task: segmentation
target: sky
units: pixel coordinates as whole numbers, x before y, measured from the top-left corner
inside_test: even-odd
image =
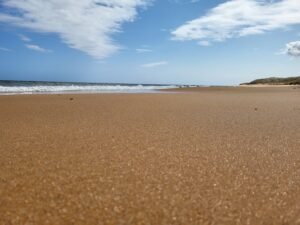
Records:
[[[235,85],[262,77],[279,76],[300,76],[300,0],[130,0],[0,0],[0,80],[24,80],[123,83],[218,85]]]

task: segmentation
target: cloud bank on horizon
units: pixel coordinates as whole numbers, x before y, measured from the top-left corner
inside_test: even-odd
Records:
[[[70,0],[49,0],[45,1],[37,0],[28,0],[24,1],[16,0],[3,0],[1,4],[6,9],[6,13],[0,13],[0,22],[4,22],[32,30],[37,32],[58,34],[61,39],[70,47],[82,51],[95,58],[102,59],[109,56],[118,51],[121,47],[113,41],[112,36],[115,32],[120,32],[122,24],[126,22],[131,22],[135,20],[138,8],[147,6],[151,0],[82,0],[78,1]],[[43,49],[36,46],[29,46],[30,49],[40,51]]]
[[[190,21],[189,21],[172,31],[172,39],[180,41],[197,41],[201,45],[202,43],[221,42],[231,38],[236,38],[251,35],[262,34],[271,31],[281,29],[286,29],[293,25],[296,25],[300,24],[300,0],[281,0],[277,1],[271,0],[230,0],[218,5],[212,9],[205,15]]]

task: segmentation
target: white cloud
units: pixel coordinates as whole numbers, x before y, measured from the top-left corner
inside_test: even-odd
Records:
[[[300,24],[300,0],[230,0],[223,3],[212,9],[204,16],[187,22],[172,32],[173,38],[171,39],[185,41],[189,40],[206,41],[223,41],[230,38],[235,38],[249,35],[262,34],[266,32],[281,29],[286,29],[293,25]]]
[[[146,48],[140,48],[136,49],[136,52],[139,53],[145,53],[154,52],[150,49]]]
[[[285,53],[291,56],[298,57],[300,57],[300,41],[294,41],[296,42],[291,42],[286,44],[286,47],[284,51]]]
[[[22,41],[27,42],[31,42],[31,39],[28,37],[22,34],[19,34],[19,37]]]
[[[82,51],[95,58],[100,59],[107,57],[119,50],[121,47],[113,41],[112,36],[115,33],[121,31],[121,25],[125,22],[132,22],[136,17],[138,7],[146,6],[151,0],[46,0],[28,0],[24,1],[16,0],[2,0],[0,6],[10,9],[7,11],[16,11],[17,13],[8,14],[0,13],[0,22],[4,22],[32,30],[37,32],[50,33],[55,33],[59,35],[62,40],[72,48]]]
[[[147,68],[151,68],[161,66],[166,65],[169,63],[166,61],[161,61],[157,62],[154,62],[141,65],[142,67]]]
[[[53,52],[51,50],[43,48],[37,45],[33,44],[27,44],[25,45],[27,49],[28,47],[28,49],[44,53],[51,52]]]
[[[204,41],[199,41],[198,44],[202,46],[209,46],[212,44],[208,41],[202,40]]]
[[[175,3],[179,4],[179,3],[183,4],[192,3],[196,3],[200,1],[201,0],[169,0],[170,3]]]
[[[9,49],[4,47],[0,47],[0,51],[4,51],[8,52],[12,51]]]

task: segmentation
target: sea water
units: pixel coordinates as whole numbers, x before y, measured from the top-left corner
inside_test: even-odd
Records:
[[[179,86],[173,85],[161,85],[139,84],[121,84],[99,83],[83,83],[59,82],[21,81],[0,81],[0,94],[27,94],[50,93],[131,93],[135,93],[154,92],[163,89],[177,88]]]

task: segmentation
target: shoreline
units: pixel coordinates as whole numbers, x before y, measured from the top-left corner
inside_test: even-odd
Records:
[[[102,94],[149,94],[162,93],[161,90],[142,90],[140,91],[105,91],[93,92],[85,91],[81,92],[77,91],[71,92],[36,92],[14,93],[0,93],[0,96],[7,96],[12,95],[10,96],[27,95],[68,95],[79,95]]]
[[[226,86],[208,86],[188,87],[184,87],[186,86],[174,88],[152,89],[139,90],[115,91],[73,91],[51,92],[24,92],[20,93],[18,92],[14,92],[0,93],[0,96],[19,95],[66,95],[70,94],[75,95],[104,94],[153,94],[171,92],[195,92],[203,90],[230,90],[242,88],[291,88],[289,87],[296,88],[300,88],[300,85],[266,85],[262,84],[264,85],[248,85]]]
[[[272,84],[274,85],[270,84],[247,84],[249,85],[245,84],[241,84],[240,86],[243,87],[300,87],[300,85],[297,84],[293,85],[277,84]]]

